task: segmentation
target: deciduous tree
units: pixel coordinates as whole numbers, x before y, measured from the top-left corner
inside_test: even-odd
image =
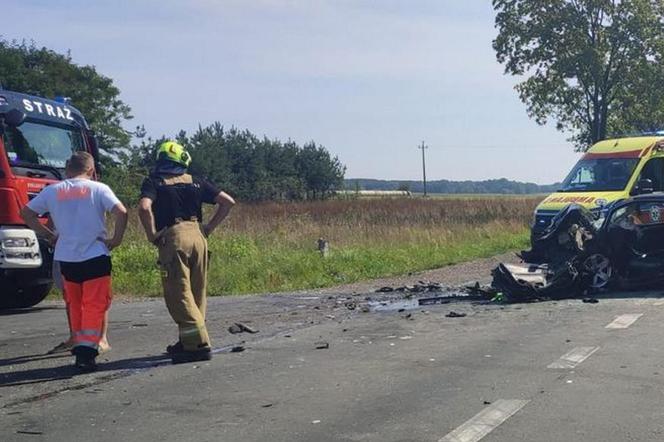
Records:
[[[495,21],[499,33],[493,44],[499,62],[505,65],[505,73],[524,78],[516,87],[521,99],[527,106],[528,114],[542,125],[552,118],[559,129],[571,132],[578,148],[585,149],[592,143],[616,132],[660,128],[664,120],[664,89],[657,86],[664,84],[664,70],[662,66],[664,55],[664,3],[660,0],[493,0],[493,7],[497,13]]]

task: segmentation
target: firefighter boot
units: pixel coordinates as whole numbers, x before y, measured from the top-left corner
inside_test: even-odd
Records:
[[[200,361],[204,361],[211,360],[212,356],[211,349],[209,346],[200,346],[199,350],[189,351],[180,351],[171,353],[171,359],[173,364],[179,364]]]

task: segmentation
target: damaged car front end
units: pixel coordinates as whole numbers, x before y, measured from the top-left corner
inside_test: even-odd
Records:
[[[554,216],[548,227],[538,235],[532,235],[532,249],[519,255],[524,262],[520,264],[501,264],[494,270],[492,286],[503,294],[506,299],[517,302],[526,300],[573,298],[591,292],[613,288],[630,289],[647,288],[664,282],[664,193],[660,192],[636,196],[614,204],[606,209],[602,217],[578,204],[570,204]]]

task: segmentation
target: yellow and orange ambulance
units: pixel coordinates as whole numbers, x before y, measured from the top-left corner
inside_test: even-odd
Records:
[[[603,140],[593,145],[582,157],[565,179],[556,193],[550,195],[537,206],[532,231],[535,236],[544,231],[556,214],[564,207],[572,203],[578,204],[590,209],[600,223],[611,204],[634,195],[664,190],[664,133],[653,135]]]

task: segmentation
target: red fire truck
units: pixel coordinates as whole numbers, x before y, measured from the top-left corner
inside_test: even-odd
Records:
[[[69,104],[67,99],[59,98],[52,100],[0,89],[0,308],[21,308],[33,306],[43,300],[52,288],[52,272],[53,248],[26,227],[20,215],[20,209],[46,186],[63,178],[66,161],[74,151],[84,150],[91,153],[98,162],[98,151],[95,137],[81,113]],[[42,222],[49,222],[46,215]]]

